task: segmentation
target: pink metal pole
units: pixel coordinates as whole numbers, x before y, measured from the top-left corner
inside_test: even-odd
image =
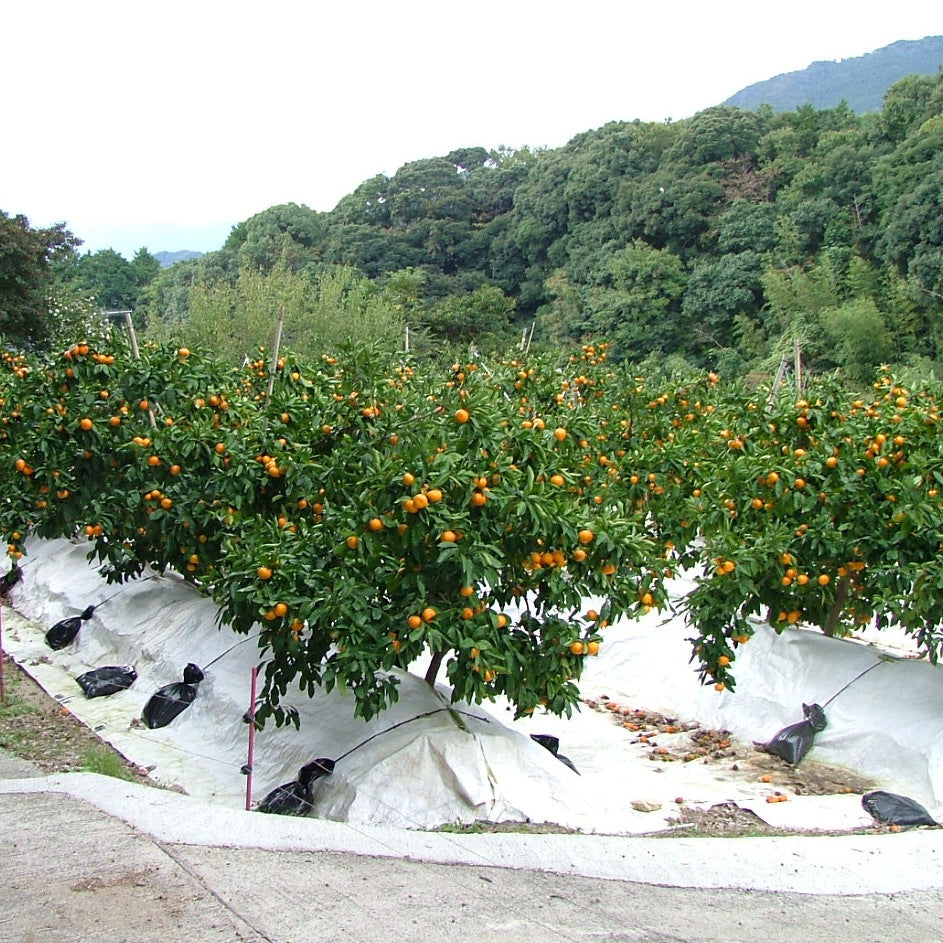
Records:
[[[2,593],[0,593],[0,704],[6,704],[5,661],[2,640],[2,614],[3,600]]]
[[[251,810],[252,796],[252,785],[255,733],[255,713],[257,690],[257,679],[258,671],[257,666],[253,666],[251,670],[249,719],[248,752],[247,756],[246,803],[245,807],[247,811]]]

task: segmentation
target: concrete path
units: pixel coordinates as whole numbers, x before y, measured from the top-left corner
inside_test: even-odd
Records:
[[[277,846],[303,845],[296,830],[315,825],[309,845],[325,845],[317,824],[235,812],[230,827],[209,807],[180,796],[86,774],[45,778],[27,764],[0,754],[0,942],[47,943],[247,941],[273,943],[405,943],[446,940],[450,943],[555,943],[559,941],[632,941],[636,943],[747,943],[842,943],[935,943],[941,939],[943,873],[933,857],[941,833],[932,830],[884,837],[903,843],[897,847],[866,837],[849,860],[840,839],[802,839],[784,855],[776,839],[687,840],[681,855],[677,839],[616,839],[614,845],[635,870],[649,860],[654,874],[664,860],[679,871],[669,883],[692,884],[690,876],[725,872],[724,848],[739,854],[742,867],[758,869],[765,855],[772,875],[810,870],[821,885],[812,893],[659,886],[643,875],[633,881],[468,863],[451,865],[408,859],[406,846],[378,855],[250,847],[258,821],[271,824]],[[922,875],[923,890],[892,893],[873,892],[908,856]],[[480,861],[495,860],[495,836],[465,836],[453,854]],[[207,842],[200,808],[226,845]],[[585,836],[510,836],[519,839],[575,839],[574,848],[587,847]],[[121,797],[135,797],[140,814],[128,812]],[[858,893],[833,895],[830,890],[857,886]],[[426,835],[416,834],[416,849],[425,848]],[[150,807],[147,793],[165,800]],[[742,884],[757,883],[745,869]],[[860,876],[849,885],[848,871]]]

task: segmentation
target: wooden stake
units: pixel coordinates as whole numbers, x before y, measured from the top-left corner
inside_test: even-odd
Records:
[[[132,319],[132,311],[127,310],[123,311],[125,324],[128,332],[133,356],[135,360],[140,360],[140,352],[135,330]],[[152,409],[148,408],[148,412],[149,424],[152,429],[156,427],[156,418]]]
[[[266,395],[265,406],[269,406],[274,388],[283,329],[285,313],[284,306],[280,306],[279,315],[276,327],[272,358],[270,364],[269,376]]]
[[[767,406],[767,412],[771,409],[786,372],[788,359],[788,355],[782,357],[778,370],[773,382],[768,399]]]
[[[526,345],[524,349],[525,354],[529,353],[530,348],[533,336],[536,323],[536,318],[531,324],[527,338]]]
[[[140,359],[140,353],[135,330],[132,319],[130,309],[123,312],[126,327],[128,331],[133,355],[135,359]]]
[[[795,388],[797,401],[801,396],[802,383],[801,368],[801,343],[797,338],[794,343],[795,373]]]

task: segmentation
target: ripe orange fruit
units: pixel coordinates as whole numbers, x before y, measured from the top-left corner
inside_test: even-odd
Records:
[[[407,620],[407,624],[409,628],[414,629],[421,627],[422,623],[422,618],[418,615],[410,615]]]
[[[726,685],[722,682],[717,682],[714,686],[715,690],[719,692],[724,690]]]
[[[380,519],[375,517],[370,520],[368,524],[369,529],[376,532],[383,530],[383,523]]]
[[[471,505],[474,507],[483,507],[487,502],[487,495],[477,490],[471,497]]]
[[[582,562],[586,560],[588,555],[587,555],[586,551],[581,548],[578,548],[573,551],[572,555],[572,559],[577,562]]]
[[[92,419],[85,417],[80,420],[79,425],[82,430],[88,431],[92,429],[94,425]]]
[[[415,476],[407,471],[402,477],[402,481],[405,486],[410,486],[414,484],[415,480]]]
[[[830,581],[830,575],[822,573],[818,576],[817,581],[819,585],[826,586]]]
[[[462,586],[459,591],[460,596],[464,598],[469,597],[474,594],[474,588],[471,586]]]
[[[148,457],[147,463],[150,467],[155,467],[161,464],[161,459],[156,455],[152,455]]]
[[[454,417],[457,423],[462,424],[467,423],[470,418],[469,412],[465,409],[460,408],[455,412]]]
[[[442,533],[441,538],[440,538],[442,542],[453,543],[457,541],[457,535],[455,531],[451,530],[447,530]]]
[[[595,537],[594,531],[587,529],[581,529],[578,534],[578,540],[580,543],[585,545],[591,543]]]
[[[510,621],[507,615],[500,613],[497,618],[497,624],[498,628],[504,628],[508,626]]]
[[[475,613],[473,609],[469,607],[464,607],[461,611],[461,618],[464,620],[470,620],[474,618]]]
[[[431,503],[437,503],[441,501],[443,496],[442,490],[433,488],[428,491],[427,494],[428,501]]]
[[[190,356],[190,350],[185,347],[181,347],[178,351],[178,356],[184,359]]]
[[[578,656],[583,654],[585,649],[584,643],[579,640],[575,640],[570,643],[569,649],[571,653]]]
[[[588,642],[586,648],[589,655],[593,656],[598,655],[600,648],[600,643],[594,640]]]
[[[562,487],[565,483],[565,480],[563,476],[559,474],[554,474],[549,478],[550,483],[558,487]]]
[[[181,466],[177,464],[173,464],[169,469],[170,473],[175,476],[180,474]]]
[[[423,609],[421,615],[422,621],[428,623],[434,620],[437,615],[436,609],[430,606]]]
[[[351,535],[347,537],[345,542],[347,547],[352,550],[357,548],[359,544],[359,538],[355,535]]]
[[[730,657],[725,655],[721,655],[718,659],[718,664],[723,667],[725,667],[729,665],[731,661]]]
[[[283,602],[279,602],[273,607],[276,617],[283,617],[287,614],[288,610],[287,605]]]
[[[428,506],[429,502],[427,495],[420,492],[412,498],[415,507],[420,510]]]

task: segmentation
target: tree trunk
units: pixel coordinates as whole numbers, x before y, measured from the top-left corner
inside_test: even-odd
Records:
[[[433,654],[432,658],[426,672],[424,679],[430,687],[434,687],[436,678],[443,659],[445,655],[444,650]]]
[[[823,630],[827,637],[834,637],[838,623],[839,617],[847,599],[849,584],[849,577],[841,577],[838,582],[836,589],[836,597],[834,602],[829,611],[826,624]]]

